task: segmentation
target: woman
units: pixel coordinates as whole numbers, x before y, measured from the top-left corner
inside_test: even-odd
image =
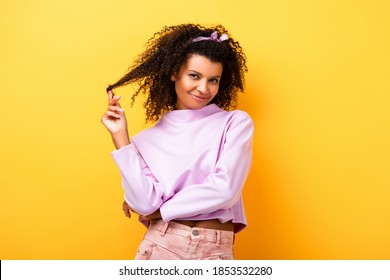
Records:
[[[135,259],[234,259],[233,247],[234,234],[242,230],[247,224],[242,198],[242,189],[250,169],[252,157],[253,122],[245,112],[239,110],[227,111],[236,105],[237,93],[244,90],[244,74],[247,70],[245,56],[238,42],[233,40],[225,28],[219,25],[211,28],[206,28],[199,25],[187,24],[167,27],[153,36],[148,42],[145,50],[123,78],[107,88],[108,96],[108,108],[102,118],[103,123],[110,133],[116,149],[112,155],[121,172],[125,197],[124,212],[130,218],[130,209],[140,215],[140,221],[148,228]],[[158,121],[153,127],[145,130],[130,138],[127,131],[127,122],[124,112],[119,103],[120,97],[114,95],[111,89],[134,82],[140,84],[132,100],[141,92],[149,95],[145,104],[147,121]]]

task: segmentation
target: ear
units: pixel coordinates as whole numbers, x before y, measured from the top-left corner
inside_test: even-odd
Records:
[[[172,81],[176,81],[176,75],[174,74],[172,74],[170,78],[171,80]]]

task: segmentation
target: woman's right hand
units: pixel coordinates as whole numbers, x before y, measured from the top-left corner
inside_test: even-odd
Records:
[[[124,111],[119,104],[120,96],[115,96],[113,92],[110,89],[107,93],[108,97],[108,107],[101,120],[103,124],[108,130],[111,134],[114,134],[119,132],[120,131],[127,131],[127,123]]]
[[[101,120],[103,124],[111,134],[115,145],[117,149],[129,144],[130,142],[128,134],[126,117],[123,110],[119,104],[120,96],[115,96],[113,92],[110,89],[107,93],[108,97],[108,107],[106,111],[102,117]]]

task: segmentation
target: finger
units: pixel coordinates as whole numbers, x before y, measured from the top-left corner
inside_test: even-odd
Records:
[[[126,201],[124,201],[122,205],[123,212],[124,211],[130,211],[131,210]]]
[[[113,94],[112,90],[108,90],[107,92],[108,98],[108,102],[110,102],[114,96],[114,92]]]
[[[105,116],[111,118],[116,118],[118,119],[122,117],[118,114],[112,111],[106,111]]]
[[[131,213],[128,211],[124,211],[124,213],[127,218],[131,218]]]
[[[122,205],[122,210],[123,210],[126,217],[131,218],[131,214],[129,210],[130,209],[125,200]]]
[[[121,114],[119,113],[124,112],[124,109],[120,108],[122,107],[110,105],[108,108],[109,111],[116,112],[117,114]]]
[[[131,213],[127,210],[123,210],[126,217],[130,218],[131,217]]]
[[[113,96],[111,100],[109,101],[109,105],[120,106],[119,101],[121,98],[121,96]]]

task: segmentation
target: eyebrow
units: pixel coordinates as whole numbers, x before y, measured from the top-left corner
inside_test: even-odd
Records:
[[[188,69],[188,71],[194,72],[200,76],[203,76],[201,73],[195,70]],[[222,77],[218,75],[216,76],[210,77],[211,79],[216,78],[220,78]]]

